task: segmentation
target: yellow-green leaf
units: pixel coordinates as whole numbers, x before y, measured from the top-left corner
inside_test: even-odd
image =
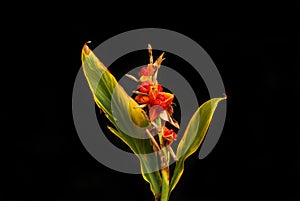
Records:
[[[197,150],[203,141],[208,129],[214,113],[217,106],[220,101],[226,98],[214,98],[202,104],[196,111],[192,117],[178,146],[176,154],[178,160],[175,167],[170,186],[170,193],[174,189],[180,178],[184,170],[184,161],[192,154]]]
[[[95,102],[101,110],[105,113],[107,117],[116,128],[109,127],[110,131],[118,137],[129,146],[131,150],[135,153],[140,160],[143,177],[146,181],[150,183],[150,188],[155,196],[159,196],[161,184],[161,177],[159,171],[152,171],[154,166],[158,170],[158,162],[154,156],[148,153],[153,153],[153,149],[148,139],[142,136],[149,123],[141,108],[134,108],[139,105],[132,99],[118,83],[115,78],[104,65],[89,48],[85,43],[83,48],[81,57],[84,74],[87,80]]]

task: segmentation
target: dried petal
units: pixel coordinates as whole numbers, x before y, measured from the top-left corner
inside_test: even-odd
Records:
[[[153,75],[156,69],[156,67],[152,64],[148,64],[147,68],[148,76],[149,76]]]
[[[125,74],[125,76],[126,76],[132,80],[136,82],[139,82],[139,80],[133,76],[129,74]]]
[[[142,82],[152,82],[151,77],[152,76],[141,76],[139,80]]]
[[[159,117],[161,112],[164,111],[164,108],[160,107],[162,106],[156,105],[152,107],[151,107],[149,111],[150,118],[150,122],[154,121],[155,119]]]
[[[155,61],[154,66],[158,68],[159,68],[162,62],[165,58],[163,58],[164,52],[160,55],[160,57]]]
[[[152,64],[153,64],[153,60],[152,51],[152,47],[149,43],[148,45],[148,49],[149,57],[149,63]]]
[[[169,121],[169,116],[167,112],[166,111],[166,110],[162,111],[160,114],[160,118],[164,120],[165,121]]]

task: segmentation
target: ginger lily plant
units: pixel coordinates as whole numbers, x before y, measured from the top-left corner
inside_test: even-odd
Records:
[[[209,127],[214,112],[217,106],[220,101],[226,99],[226,97],[214,98],[204,103],[196,110],[189,123],[180,141],[175,154],[171,146],[172,142],[178,138],[177,134],[174,130],[179,128],[179,123],[172,117],[174,109],[173,105],[174,94],[164,92],[164,88],[159,84],[157,79],[159,69],[163,60],[164,53],[153,63],[152,49],[151,45],[147,45],[150,58],[148,65],[141,68],[138,74],[139,78],[126,74],[127,77],[137,82],[137,88],[134,92],[135,96],[133,100],[118,83],[115,78],[94,54],[85,43],[82,51],[82,66],[96,104],[103,111],[114,127],[108,127],[110,131],[127,144],[140,160],[142,176],[150,184],[150,188],[154,196],[155,200],[165,201],[169,200],[170,194],[178,182],[184,170],[184,161],[199,148]],[[171,157],[176,161],[174,172],[171,174],[169,169]],[[134,122],[134,126],[128,122]]]

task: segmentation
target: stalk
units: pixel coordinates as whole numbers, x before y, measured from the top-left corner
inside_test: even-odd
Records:
[[[161,148],[159,152],[161,164],[161,168],[162,182],[161,196],[160,201],[168,201],[169,195],[169,184],[170,180],[169,167],[169,161],[168,152],[164,143],[163,136],[163,129],[162,120],[159,118],[157,118],[155,122],[157,126],[161,128],[159,133],[158,131],[158,133],[160,146]]]

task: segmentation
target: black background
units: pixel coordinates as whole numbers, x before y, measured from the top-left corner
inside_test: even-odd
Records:
[[[172,200],[300,200],[300,186],[299,99],[297,99],[299,92],[299,34],[294,14],[284,18],[266,18],[259,27],[251,26],[246,29],[209,29],[187,23],[188,20],[176,21],[133,23],[113,23],[102,29],[102,23],[91,25],[85,22],[67,23],[67,29],[61,29],[53,35],[44,36],[43,40],[56,41],[54,50],[43,55],[48,60],[47,71],[41,71],[43,78],[34,94],[34,100],[29,102],[28,108],[38,107],[39,116],[34,115],[36,120],[32,126],[23,115],[21,126],[33,128],[24,135],[18,135],[12,146],[16,151],[4,158],[9,160],[4,184],[1,195],[3,199],[72,200],[154,200],[148,185],[140,175],[129,175],[112,170],[96,161],[85,149],[77,136],[72,117],[72,91],[75,78],[81,64],[80,56],[82,47],[85,42],[91,40],[91,49],[117,34],[134,29],[150,27],[170,29],[186,35],[202,46],[215,63],[222,77],[228,97],[227,104],[227,117],[222,136],[211,154],[203,160],[199,160],[196,153],[186,161],[186,168],[180,181],[171,196]],[[198,80],[190,78],[190,81],[197,91],[204,90],[202,82],[197,85]],[[135,65],[134,59],[126,60],[129,65]],[[204,94],[199,100],[204,100],[207,98]]]

